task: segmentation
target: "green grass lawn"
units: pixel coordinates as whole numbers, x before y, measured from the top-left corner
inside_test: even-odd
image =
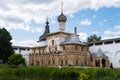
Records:
[[[78,68],[72,67],[63,67],[60,69],[57,67],[34,67],[36,66],[32,67],[19,67],[17,68],[3,67],[4,66],[0,67],[0,76],[10,75],[14,75],[19,76],[17,75],[32,76],[30,75],[34,76],[32,75],[39,76],[45,76],[53,78],[60,78],[58,77],[63,78],[78,77],[79,79],[80,80],[120,80],[120,68],[116,68],[112,69],[108,68],[83,68],[85,67],[81,68],[77,67]]]

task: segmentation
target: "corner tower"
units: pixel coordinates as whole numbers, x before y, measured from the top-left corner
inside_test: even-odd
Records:
[[[61,2],[61,14],[58,16],[59,28],[60,31],[65,31],[65,23],[67,19],[67,18],[63,13],[63,2]]]

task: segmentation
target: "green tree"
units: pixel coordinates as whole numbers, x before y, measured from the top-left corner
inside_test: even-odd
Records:
[[[0,60],[2,60],[4,64],[5,63],[8,61],[8,57],[10,57],[14,52],[12,47],[12,43],[10,42],[12,39],[12,37],[8,31],[4,28],[0,28]]]
[[[87,39],[87,43],[88,42],[100,41],[101,39],[101,37],[97,37],[97,35],[96,34],[92,34],[94,35],[90,35]]]
[[[9,60],[8,64],[11,66],[16,67],[19,65],[25,65],[25,60],[22,56],[21,54],[14,54],[12,55],[8,58]]]

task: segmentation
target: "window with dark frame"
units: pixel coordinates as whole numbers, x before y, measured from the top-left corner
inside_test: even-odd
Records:
[[[52,40],[52,47],[54,44],[54,40]]]
[[[65,50],[65,46],[63,46],[63,50]]]
[[[82,52],[84,49],[83,45],[81,48]]]
[[[75,45],[75,50],[77,50],[77,45]]]
[[[43,60],[41,60],[41,64],[43,64]]]
[[[66,59],[66,64],[67,66],[68,62]]]
[[[54,66],[55,62],[53,59],[53,64]]]
[[[50,59],[48,62],[49,66],[50,64]]]
[[[76,65],[78,65],[78,60],[76,60]]]

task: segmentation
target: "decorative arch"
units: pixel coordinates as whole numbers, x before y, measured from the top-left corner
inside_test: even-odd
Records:
[[[119,52],[120,54],[120,50],[116,52],[115,55],[116,56]]]
[[[79,58],[80,57],[76,56],[74,58],[74,63],[75,65],[79,65]]]
[[[37,66],[41,65],[39,64],[39,60],[37,60],[36,63]]]
[[[120,67],[120,50],[116,52],[115,55],[114,60],[115,58],[115,65],[116,67]]]
[[[104,55],[108,57],[108,63],[109,65],[112,61],[112,53],[110,51],[106,51],[102,53],[106,54]]]
[[[106,54],[108,53],[112,54],[110,53],[112,52],[106,51],[102,53],[105,54],[107,56]]]

